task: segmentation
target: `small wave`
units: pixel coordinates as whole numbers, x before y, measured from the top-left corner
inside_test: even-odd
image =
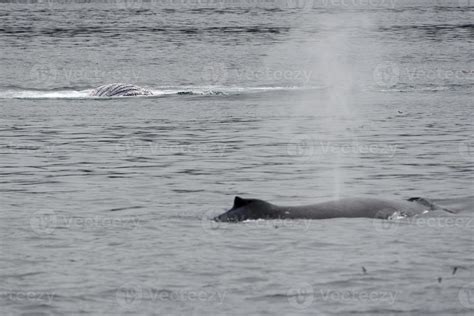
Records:
[[[245,94],[278,91],[284,91],[307,90],[317,89],[317,87],[308,88],[302,87],[220,87],[212,86],[200,87],[186,86],[184,87],[163,87],[153,88],[149,89],[153,92],[153,96],[139,96],[139,98],[152,98],[168,96],[187,96],[217,96],[228,95]],[[68,88],[61,90],[56,89],[52,90],[44,90],[22,89],[12,88],[14,89],[0,90],[0,99],[99,99],[136,98],[138,97],[114,97],[110,98],[98,97],[94,97],[90,96],[90,92],[94,89],[87,89],[79,90]]]

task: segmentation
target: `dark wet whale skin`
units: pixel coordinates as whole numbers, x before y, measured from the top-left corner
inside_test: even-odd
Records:
[[[154,94],[148,90],[141,87],[130,84],[118,83],[109,84],[103,85],[93,90],[90,94],[90,96],[101,97],[110,97],[127,96],[125,97],[134,96],[151,96]]]
[[[450,211],[437,206],[427,200],[420,198],[411,198],[407,200],[395,201],[382,199],[368,198],[348,198],[311,205],[301,206],[278,206],[262,200],[254,199],[244,199],[237,196],[234,200],[234,205],[230,210],[214,218],[215,221],[228,222],[236,222],[251,219],[324,219],[342,217],[361,217],[387,219],[396,212],[408,217],[423,213],[427,211],[438,210]]]

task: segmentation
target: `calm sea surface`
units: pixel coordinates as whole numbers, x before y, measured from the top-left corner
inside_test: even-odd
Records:
[[[474,172],[473,82],[474,7],[472,1],[331,0],[141,1],[0,1],[0,315],[390,315],[472,315],[474,304]],[[426,217],[386,221],[366,219],[346,219],[278,221],[251,221],[237,224],[215,223],[209,219],[232,207],[234,195],[264,199],[276,204],[298,205],[347,196],[384,197],[398,199],[421,196],[459,212],[455,215],[440,212]],[[99,85],[114,82],[134,83],[152,90],[158,96],[130,98],[91,98],[87,93]]]

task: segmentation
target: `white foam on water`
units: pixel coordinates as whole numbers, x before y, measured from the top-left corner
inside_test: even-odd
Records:
[[[395,212],[386,219],[391,220],[399,220],[407,218],[408,216],[407,214],[397,211]]]
[[[52,91],[30,90],[7,90],[5,91],[0,91],[0,98],[5,99],[64,99],[71,98],[75,99],[88,97],[91,90],[78,91],[72,90]]]
[[[180,87],[159,87],[150,89],[154,95],[152,96],[143,96],[146,97],[152,97],[172,95],[203,95],[207,96],[212,95],[219,95],[238,94],[255,93],[271,91],[313,90],[316,89],[322,89],[325,87],[236,87],[214,86],[184,86]],[[25,90],[14,89],[8,90],[0,91],[0,99],[80,99],[84,98],[99,99],[104,99],[104,97],[94,97],[89,95],[93,89],[79,90],[57,90],[53,91],[49,90]]]

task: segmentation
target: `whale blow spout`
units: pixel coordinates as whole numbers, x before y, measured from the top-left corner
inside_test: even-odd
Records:
[[[93,90],[89,95],[96,97],[117,97],[122,96],[126,97],[133,96],[151,96],[154,94],[150,90],[134,85],[130,84],[118,83],[109,84],[103,85]]]

